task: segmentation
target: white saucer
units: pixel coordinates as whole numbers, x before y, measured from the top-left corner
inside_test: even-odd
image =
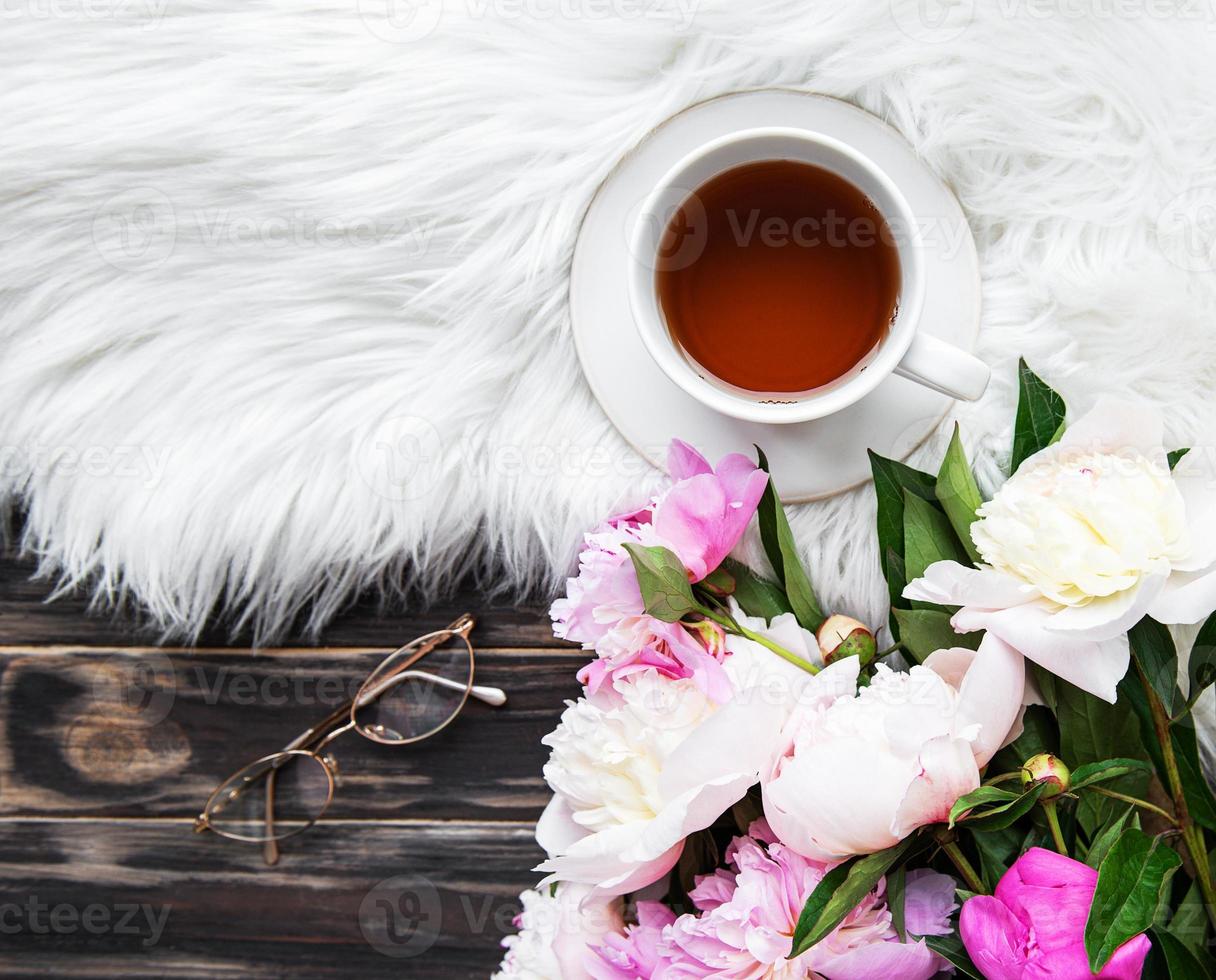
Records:
[[[691,107],[658,127],[615,168],[602,185],[584,217],[572,263],[570,306],[576,347],[591,389],[621,434],[647,459],[663,468],[669,439],[679,436],[714,460],[731,451],[752,454],[753,443],[764,449],[783,500],[792,502],[818,499],[855,487],[870,478],[867,447],[891,458],[906,458],[933,430],[951,406],[951,399],[904,379],[893,376],[860,402],[830,417],[806,423],[771,425],[747,422],[719,414],[687,395],[661,372],[647,352],[633,323],[628,298],[629,233],[641,201],[671,167],[694,148],[733,131],[768,126],[796,127],[829,135],[857,147],[882,167],[903,192],[916,216],[926,243],[926,299],[920,328],[963,349],[972,350],[979,326],[980,284],[975,244],[959,204],[943,183],[922,163],[901,136],[872,115],[837,99],[783,90],[764,90],[723,97]]]

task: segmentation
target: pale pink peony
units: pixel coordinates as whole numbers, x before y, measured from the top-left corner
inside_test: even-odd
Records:
[[[715,570],[740,540],[758,505],[767,482],[767,475],[744,456],[735,454],[724,457],[715,471],[701,455],[684,443],[674,439],[669,451],[668,468],[674,483],[655,498],[651,507],[612,518],[585,537],[586,548],[580,554],[578,575],[567,580],[567,594],[553,603],[550,612],[556,636],[594,648],[622,619],[643,614],[642,598],[625,544],[663,547],[675,553],[688,571],[690,582],[699,581]]]
[[[750,836],[735,839],[725,855],[731,867],[700,878],[690,897],[700,914],[687,914],[675,919],[649,908],[644,919],[623,937],[609,937],[588,959],[590,974],[598,980],[624,980],[643,976],[652,980],[688,980],[711,977],[733,980],[821,977],[831,980],[928,980],[943,964],[921,939],[900,943],[883,895],[883,886],[867,896],[825,940],[794,960],[788,960],[794,928],[805,902],[831,865],[810,861],[775,841],[763,820],[752,826]],[[955,882],[946,876],[922,870],[909,874],[905,910],[906,932],[915,936],[948,934]]]
[[[880,664],[870,685],[851,697],[796,712],[785,729],[786,744],[762,779],[765,814],[780,840],[812,859],[831,861],[892,847],[918,827],[946,819],[956,799],[980,785],[980,770],[1009,737],[1022,714],[1025,670],[1021,655],[989,634],[978,652],[962,649],[938,651],[907,673],[895,672]]]
[[[613,682],[645,670],[654,670],[671,679],[692,678],[697,687],[715,702],[722,703],[730,699],[734,689],[721,663],[727,654],[724,630],[710,622],[692,629],[680,623],[667,623],[648,616],[625,617],[600,639],[597,649],[599,657],[580,670],[577,678],[585,687],[590,698],[613,690]]]

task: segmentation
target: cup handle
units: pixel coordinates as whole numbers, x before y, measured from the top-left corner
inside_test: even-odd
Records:
[[[910,348],[895,370],[896,374],[956,399],[970,401],[978,400],[984,393],[990,380],[991,370],[988,365],[973,355],[925,333],[918,331]]]

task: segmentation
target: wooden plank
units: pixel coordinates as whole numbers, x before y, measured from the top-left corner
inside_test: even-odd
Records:
[[[404,824],[334,824],[319,826],[296,841],[275,867],[265,866],[256,847],[191,833],[189,823],[156,821],[1,821],[0,833],[0,977],[56,976],[395,978],[486,978],[500,959],[499,942],[518,910],[517,893],[538,880],[529,870],[541,857],[529,826],[463,823],[435,826]]]
[[[480,643],[491,646],[534,648],[567,646],[553,637],[546,602],[517,605],[502,600],[489,602],[470,585],[434,608],[410,612],[393,603],[383,610],[377,597],[365,596],[327,627],[321,639],[333,646],[394,645],[417,634],[447,625],[456,613],[468,610],[478,615]],[[0,645],[97,644],[124,645],[157,643],[158,631],[142,622],[137,610],[129,609],[119,614],[109,611],[90,611],[88,593],[78,592],[47,603],[47,598],[54,590],[54,582],[30,580],[36,569],[33,561],[16,558],[11,551],[0,556]],[[246,630],[234,636],[221,620],[206,628],[197,645],[208,647],[249,647],[253,636]],[[279,646],[311,645],[316,640],[299,627],[277,641]]]
[[[282,747],[343,703],[385,654],[354,650],[287,650],[254,655],[219,651],[175,652],[152,650],[0,649],[0,814],[10,816],[194,817],[218,783],[245,764]],[[452,726],[417,746],[387,747],[348,733],[332,745],[342,772],[330,817],[534,820],[550,797],[541,775],[546,753],[539,739],[556,726],[565,699],[579,695],[575,674],[585,657],[542,651],[481,650],[478,654],[477,682],[507,690],[508,704],[494,709],[472,700]]]

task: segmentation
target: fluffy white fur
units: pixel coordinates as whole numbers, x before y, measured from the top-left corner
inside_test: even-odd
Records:
[[[550,590],[569,568],[581,531],[621,496],[656,479],[615,434],[582,381],[570,339],[565,278],[580,217],[595,188],[622,154],[663,118],[699,100],[742,89],[780,85],[846,97],[892,122],[959,194],[980,244],[985,298],[981,351],[997,371],[988,397],[957,412],[986,484],[996,482],[1010,438],[1015,358],[1022,353],[1081,410],[1102,390],[1125,392],[1165,405],[1175,443],[1210,447],[1216,419],[1216,279],[1201,247],[1213,245],[1216,192],[1216,35],[1207,3],[1124,0],[964,0],[937,8],[937,0],[429,0],[411,23],[409,4],[367,0],[12,0],[0,9],[0,448],[0,500],[28,510],[23,542],[66,587],[86,583],[103,602],[134,597],[168,633],[189,636],[216,607],[237,615],[269,639],[300,611],[318,628],[361,588],[434,590],[470,571],[506,570],[485,584],[514,592]],[[877,621],[883,608],[868,488],[799,511],[793,522],[826,602]]]

